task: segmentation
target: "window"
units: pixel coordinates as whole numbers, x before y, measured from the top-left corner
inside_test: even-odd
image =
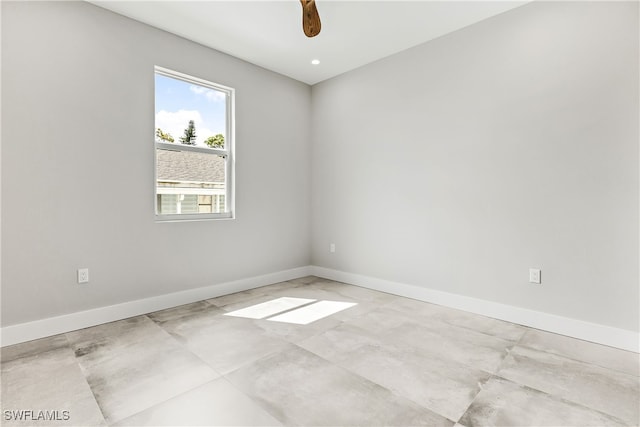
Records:
[[[159,67],[155,67],[155,183],[156,189],[155,212],[157,220],[185,220],[233,217],[233,113],[234,89]]]

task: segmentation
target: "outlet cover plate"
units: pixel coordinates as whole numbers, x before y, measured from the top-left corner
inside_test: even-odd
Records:
[[[535,269],[531,268],[533,269],[529,269],[529,282],[532,283],[537,284],[541,284],[541,270],[539,269]]]
[[[77,270],[77,279],[79,284],[86,283],[90,282],[89,281],[89,269],[87,268],[82,268]]]

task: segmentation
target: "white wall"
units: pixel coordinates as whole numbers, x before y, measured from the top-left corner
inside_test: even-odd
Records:
[[[453,293],[633,331],[639,328],[639,203],[638,2],[535,2],[314,86],[312,92],[312,263],[318,266]],[[541,267],[543,285],[528,284],[528,268]],[[334,241],[337,253],[327,251]]]
[[[2,2],[2,322],[3,326],[285,270],[310,264],[309,210],[309,166],[310,88],[303,84],[83,2]],[[178,223],[154,223],[153,131],[154,127],[154,65],[159,65],[236,88],[236,202],[237,220]],[[76,285],[76,268],[90,268],[90,285]]]

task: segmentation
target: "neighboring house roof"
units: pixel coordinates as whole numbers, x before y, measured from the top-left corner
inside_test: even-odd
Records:
[[[185,181],[215,183],[225,182],[225,159],[216,155],[186,151],[177,151],[162,149],[157,149],[157,171],[158,181]]]

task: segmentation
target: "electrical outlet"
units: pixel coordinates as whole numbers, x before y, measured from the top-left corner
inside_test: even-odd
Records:
[[[329,249],[330,253],[335,253],[336,247],[335,249],[335,244],[333,243],[331,243]]]
[[[530,283],[541,284],[541,270],[539,269],[529,269],[529,281]]]
[[[78,269],[77,274],[78,283],[85,283],[89,282],[89,269],[87,268],[81,268],[83,269]]]

